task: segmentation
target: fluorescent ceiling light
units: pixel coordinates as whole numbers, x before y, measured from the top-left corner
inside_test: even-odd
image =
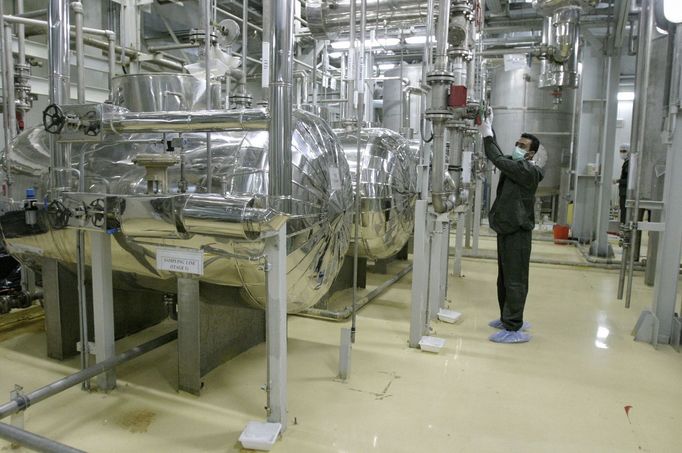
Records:
[[[412,45],[417,44],[425,44],[427,38],[424,34],[420,36],[410,36],[405,38],[405,42],[408,44]],[[435,36],[431,36],[431,42],[435,44]]]
[[[334,58],[333,59],[339,58],[343,56],[343,52],[332,52],[328,54],[329,59],[330,58]]]
[[[682,2],[679,0],[664,0],[663,3],[664,15],[667,20],[673,23],[682,23]]]
[[[635,95],[635,93],[631,91],[621,91],[623,92],[618,92],[617,96],[617,100],[620,101],[634,101]]]
[[[383,47],[388,47],[395,46],[401,43],[399,38],[379,38],[374,40],[366,40],[365,44],[366,48]],[[331,43],[331,47],[336,50],[342,50],[349,49],[350,45],[350,41],[337,41]],[[358,48],[361,42],[356,41],[356,48]]]
[[[388,70],[393,68],[396,67],[396,64],[392,63],[384,63],[378,65],[379,69],[384,70]]]
[[[376,41],[366,44],[370,47],[381,46],[383,47],[388,46],[394,46],[399,44],[401,39],[397,38],[378,38]]]
[[[334,49],[348,49],[350,46],[350,42],[348,41],[337,41],[331,43],[331,47]]]

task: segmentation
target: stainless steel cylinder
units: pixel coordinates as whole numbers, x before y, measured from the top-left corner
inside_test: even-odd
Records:
[[[417,194],[416,176],[417,168],[417,154],[408,141],[394,131],[380,128],[369,128],[360,131],[360,169],[360,191],[359,256],[375,259],[382,259],[395,255],[405,244],[412,233],[414,222],[414,205]],[[336,132],[351,168],[353,181],[356,182],[355,171],[357,162],[358,134],[356,130]]]
[[[260,261],[265,249],[260,235],[272,229],[279,218],[268,207],[277,205],[267,198],[270,173],[268,165],[269,136],[267,131],[247,132],[214,132],[211,137],[213,148],[213,188],[222,188],[221,194],[207,195],[206,134],[195,132],[182,134],[187,196],[179,193],[180,165],[168,168],[169,196],[146,196],[145,169],[132,163],[137,154],[168,154],[160,133],[134,134],[105,134],[103,142],[90,144],[73,144],[73,155],[85,154],[85,188],[90,193],[134,196],[120,214],[123,232],[115,234],[112,243],[112,265],[116,273],[115,285],[131,285],[174,292],[174,275],[157,269],[156,252],[159,247],[203,249],[205,258],[202,281],[214,284],[241,287],[245,300],[261,308],[265,303],[265,280]],[[291,119],[291,211],[287,221],[288,281],[288,307],[290,312],[300,311],[315,304],[326,294],[339,271],[349,244],[352,215],[352,184],[348,164],[336,136],[324,121],[308,113],[296,111]],[[42,208],[36,226],[26,225],[23,210],[11,211],[0,217],[3,240],[10,253],[32,263],[46,256],[66,263],[76,263],[75,235],[69,227],[60,229]],[[10,164],[17,174],[18,190],[35,186],[39,200],[47,192],[44,182],[49,154],[46,132],[40,127],[27,130],[13,142]],[[174,197],[172,209],[166,205],[168,197]],[[71,168],[77,168],[78,160],[74,157]],[[178,137],[166,135],[167,140]]]

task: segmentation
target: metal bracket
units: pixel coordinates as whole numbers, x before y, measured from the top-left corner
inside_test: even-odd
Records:
[[[654,231],[661,232],[665,231],[665,222],[637,222],[635,226],[637,230],[644,231]]]
[[[678,353],[681,352],[682,334],[682,320],[676,313],[672,321],[672,327],[671,344]]]
[[[654,312],[650,310],[643,310],[633,330],[633,334],[636,341],[646,342],[657,348],[660,322]]]

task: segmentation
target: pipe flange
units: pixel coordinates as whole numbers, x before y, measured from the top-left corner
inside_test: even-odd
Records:
[[[431,85],[438,84],[445,84],[449,85],[455,82],[455,77],[453,73],[448,71],[443,71],[435,70],[427,74],[426,79],[427,84]]]
[[[452,118],[452,112],[446,109],[427,109],[424,114],[427,119],[432,121],[437,120],[447,121]]]
[[[469,61],[473,58],[473,54],[471,50],[467,48],[459,47],[451,47],[448,51],[448,56],[452,58],[458,57],[462,57],[464,60]]]
[[[452,16],[457,15],[462,15],[469,21],[474,21],[474,16],[472,6],[468,3],[456,3],[451,6],[450,10]]]
[[[230,105],[235,108],[251,108],[253,99],[251,95],[244,93],[234,94],[229,97]]]

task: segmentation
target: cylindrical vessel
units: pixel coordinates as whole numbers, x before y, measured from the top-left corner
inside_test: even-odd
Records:
[[[207,195],[206,160],[206,133],[182,133],[182,151],[187,197],[179,196],[180,165],[168,168],[169,195],[177,195],[171,202],[180,206],[166,206],[162,195],[146,196],[145,169],[132,163],[137,154],[168,154],[159,134],[106,134],[101,143],[73,144],[73,157],[84,151],[86,157],[85,174],[86,190],[95,194],[135,195],[121,215],[123,232],[112,235],[112,265],[116,275],[115,284],[173,292],[175,287],[175,275],[157,269],[156,252],[158,247],[170,247],[200,249],[204,250],[204,271],[200,281],[213,284],[242,287],[245,301],[262,308],[266,300],[264,272],[262,268],[264,241],[251,239],[278,220],[262,209],[273,205],[268,198],[268,131],[213,133],[211,137],[213,149],[213,188],[221,188],[218,193]],[[349,244],[352,215],[352,186],[349,167],[342,149],[334,133],[324,121],[308,113],[296,111],[292,119],[292,178],[291,215],[287,222],[288,282],[288,307],[290,312],[300,311],[317,303],[328,290],[339,271]],[[10,252],[21,259],[36,262],[45,256],[66,263],[76,263],[75,235],[69,228],[60,228],[41,208],[37,225],[25,225],[23,210],[11,211],[0,217],[4,243]],[[26,130],[13,143],[10,163],[23,187],[37,187],[37,198],[42,199],[46,189],[42,184],[49,156],[47,135],[41,127]],[[211,225],[215,221],[222,222],[222,229]],[[178,136],[167,133],[166,141]],[[72,167],[77,168],[77,158],[73,158]]]
[[[395,79],[401,76],[401,66],[385,71],[385,76],[390,79],[384,82],[383,95],[383,127],[400,133],[402,128],[410,128],[413,133],[413,137],[418,138],[421,136],[420,127],[422,108],[422,94],[415,92],[405,92],[405,86],[401,80]],[[419,87],[422,79],[422,64],[404,64],[402,70],[402,77],[408,79],[410,87]],[[405,121],[407,116],[410,121]]]
[[[547,162],[544,169],[545,176],[538,189],[538,196],[553,195],[559,192],[562,165],[567,166],[568,162],[562,162],[562,157],[569,157],[571,138],[566,126],[571,124],[572,106],[572,96],[564,96],[561,104],[553,104],[553,97],[549,91],[537,89],[537,83],[540,72],[540,65],[534,62],[531,68],[509,71],[499,68],[495,73],[492,85],[491,102],[494,113],[494,128],[498,144],[504,153],[511,154],[514,144],[524,131],[537,136],[547,152]]]
[[[361,214],[359,236],[359,255],[373,260],[387,258],[399,252],[408,240],[412,232],[414,224],[414,205],[417,194],[416,176],[417,156],[414,149],[406,139],[391,130],[380,128],[368,128],[360,131],[361,172],[360,183],[360,208]],[[358,131],[352,130],[337,133],[350,166],[354,185],[356,180],[355,174],[358,142]]]

